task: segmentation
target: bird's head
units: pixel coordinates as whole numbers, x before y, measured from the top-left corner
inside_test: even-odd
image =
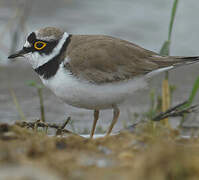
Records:
[[[7,58],[11,59],[22,56],[26,58],[33,67],[35,69],[42,65],[46,63],[59,54],[67,39],[69,35],[65,32],[57,28],[53,27],[47,27],[34,32],[33,32],[29,34],[24,45],[22,49],[11,55]]]

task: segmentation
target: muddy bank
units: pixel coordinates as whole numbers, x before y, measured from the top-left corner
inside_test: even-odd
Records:
[[[198,138],[182,139],[179,131],[168,130],[157,124],[156,127],[149,123],[137,128],[135,133],[124,132],[117,135],[106,138],[99,138],[92,140],[84,138],[79,136],[71,135],[64,137],[47,136],[41,129],[37,132],[31,130],[23,129],[17,126],[9,126],[6,124],[0,124],[0,179],[32,179],[36,180],[45,179],[59,180],[66,179],[72,180],[77,179],[87,180],[94,179],[114,179],[118,180],[122,179],[153,180],[158,180],[173,179],[177,180],[188,179],[199,179],[199,143]]]

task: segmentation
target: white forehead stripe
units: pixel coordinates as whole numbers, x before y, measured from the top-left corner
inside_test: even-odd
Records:
[[[31,47],[30,43],[27,41],[26,41],[24,45],[24,47]]]

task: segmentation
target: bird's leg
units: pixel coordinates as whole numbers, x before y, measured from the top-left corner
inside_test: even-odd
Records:
[[[109,128],[106,135],[107,136],[111,133],[113,128],[117,121],[119,117],[120,112],[119,108],[115,105],[113,107],[113,119],[110,126],[109,127]]]
[[[96,126],[99,116],[99,110],[94,110],[94,119],[92,129],[91,131],[90,138],[92,138],[94,134]]]

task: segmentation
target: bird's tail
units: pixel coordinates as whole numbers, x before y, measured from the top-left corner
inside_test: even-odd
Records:
[[[161,68],[172,66],[173,66],[173,68],[180,66],[186,65],[188,64],[192,64],[198,62],[199,62],[199,56],[188,57],[178,56],[170,56],[166,57],[163,57],[156,61],[153,61]]]
[[[164,57],[160,56],[160,58],[157,58],[152,61],[155,62],[158,67],[158,68],[147,74],[147,77],[151,77],[161,72],[168,71],[172,69],[176,68],[180,66],[191,64],[199,62],[199,56],[186,57],[180,56],[170,56],[166,57],[166,56]]]
[[[199,56],[185,57],[175,56],[171,56],[171,58],[173,61],[172,65],[175,67],[177,67],[183,65],[192,64],[198,62],[199,62]]]

